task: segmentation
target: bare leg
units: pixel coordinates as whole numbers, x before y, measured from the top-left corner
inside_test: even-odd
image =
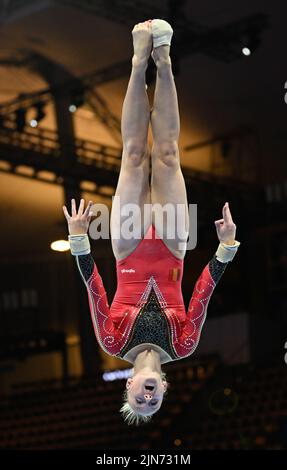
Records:
[[[149,170],[150,160],[147,139],[148,141],[148,131],[150,116],[150,107],[146,89],[145,73],[152,46],[152,41],[151,26],[150,22],[144,22],[135,26],[133,30],[133,35],[134,55],[132,59],[132,69],[122,109],[121,129],[123,142],[123,148],[121,168],[115,195],[120,197],[120,207],[126,204],[132,203],[137,204],[140,208],[141,216],[138,221],[143,236],[151,222],[151,214],[150,220],[144,219],[143,214],[144,203],[150,203]],[[117,260],[122,259],[130,254],[135,248],[140,241],[138,238],[127,240],[122,237],[118,239],[113,238],[117,228],[120,227],[126,216],[121,217],[117,206],[113,203],[111,214],[111,220],[110,224],[111,228],[112,246],[114,255]]]
[[[163,206],[168,203],[174,205],[180,204],[184,205],[185,210],[185,214],[183,222],[185,231],[189,230],[188,204],[185,184],[180,165],[178,145],[178,141],[180,129],[180,122],[177,95],[169,53],[170,48],[167,44],[156,48],[151,54],[157,66],[157,75],[153,109],[151,116],[151,121],[153,137],[153,144],[151,152],[152,162],[151,199],[153,205],[157,203]],[[177,235],[177,230],[175,230],[175,239],[168,239],[166,235],[167,226],[164,226],[162,233],[159,227],[158,231],[161,235],[164,241],[171,251],[179,258],[183,258],[187,247],[179,249],[178,243],[180,242],[185,244],[187,237],[181,239]],[[156,215],[158,210],[154,209],[152,216],[157,230]]]

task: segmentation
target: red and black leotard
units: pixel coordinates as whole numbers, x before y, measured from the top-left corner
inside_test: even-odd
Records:
[[[206,316],[207,307],[214,289],[229,262],[234,256],[240,243],[236,241],[234,247],[221,244],[216,253],[204,268],[197,281],[186,313],[182,294],[181,285],[183,273],[183,261],[173,255],[162,239],[156,237],[154,225],[151,225],[145,236],[139,243],[134,251],[124,259],[116,262],[117,270],[117,289],[110,308],[101,278],[91,254],[87,240],[87,235],[77,236],[69,236],[72,252],[76,258],[78,267],[87,289],[91,316],[96,337],[100,345],[106,353],[133,362],[136,353],[148,345],[153,345],[160,353],[162,363],[180,359],[191,355],[197,346]],[[76,239],[77,247],[72,248]]]

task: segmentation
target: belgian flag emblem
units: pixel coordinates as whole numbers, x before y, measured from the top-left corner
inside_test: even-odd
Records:
[[[180,268],[171,268],[169,271],[169,280],[172,281],[178,281],[180,277]]]

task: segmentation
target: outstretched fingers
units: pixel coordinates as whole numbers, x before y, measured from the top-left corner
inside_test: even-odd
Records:
[[[70,215],[65,205],[63,205],[63,211],[67,221],[70,235],[80,235],[87,234],[93,213],[91,210],[91,207],[93,203],[92,201],[89,201],[85,210],[84,211],[85,205],[85,200],[82,198],[79,205],[78,214],[76,208],[76,203],[75,199],[72,199],[71,204],[72,211],[72,215]]]
[[[93,204],[92,200],[91,202],[90,200],[83,215],[85,217],[91,217],[92,215],[91,208]]]
[[[68,222],[70,218],[71,218],[65,205],[63,207],[63,211],[65,216],[67,220]]]
[[[76,206],[75,199],[72,199],[71,204],[71,209],[72,217],[76,216],[77,214],[76,210]]]
[[[82,216],[84,210],[84,206],[85,202],[83,198],[80,200],[80,203],[78,211],[78,216]]]
[[[71,204],[71,216],[69,213],[66,206],[64,204],[63,209],[63,211],[66,218],[68,222],[73,218],[78,217],[76,216],[81,217],[88,218],[88,220],[92,217],[93,213],[91,212],[91,208],[94,202],[90,201],[89,202],[85,210],[84,209],[85,203],[85,199],[81,199],[78,211],[78,214],[77,212],[75,199],[72,199]]]

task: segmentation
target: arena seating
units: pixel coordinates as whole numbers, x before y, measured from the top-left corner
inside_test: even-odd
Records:
[[[215,356],[200,360],[188,360],[167,364],[165,369],[170,387],[161,410],[153,417],[153,422],[139,427],[130,427],[125,424],[119,412],[126,380],[110,382],[104,382],[101,377],[70,378],[64,387],[62,382],[58,381],[25,384],[15,387],[11,395],[0,402],[0,447],[8,449],[46,449],[85,448],[126,448],[149,448],[152,439],[160,439],[162,434],[175,422],[185,407],[192,403],[193,399],[205,385],[211,377],[219,364],[219,359]]]
[[[184,435],[181,443],[186,447],[196,449],[283,449],[286,438],[287,396],[287,383],[286,364],[281,365],[265,366],[258,367],[247,365],[234,368],[223,368],[219,378],[209,392],[209,399],[203,403],[200,420],[197,427]]]
[[[0,448],[5,449],[126,449],[176,448],[189,449],[283,449],[286,442],[287,418],[287,378],[285,366],[264,366],[244,365],[229,367],[223,365],[218,356],[210,356],[199,359],[187,359],[166,365],[167,380],[170,384],[167,395],[161,408],[150,423],[138,427],[125,425],[119,411],[126,380],[104,382],[101,377],[69,378],[64,386],[62,381],[57,381],[23,384],[14,388],[11,394],[0,401]]]

